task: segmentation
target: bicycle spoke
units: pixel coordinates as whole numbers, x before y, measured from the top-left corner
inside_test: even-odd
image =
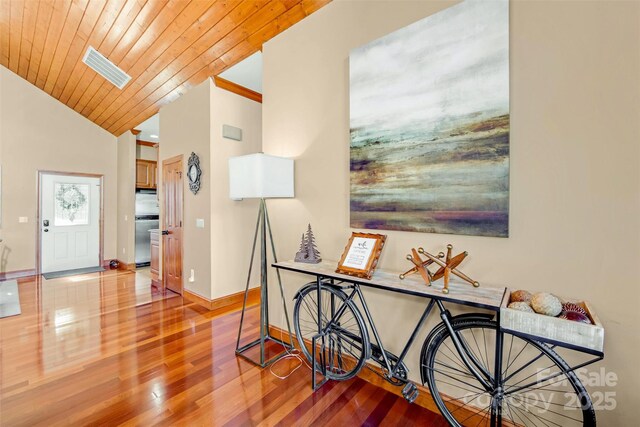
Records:
[[[482,353],[481,351],[478,343],[475,336],[475,331],[474,333],[472,329],[472,333],[471,334],[473,338],[476,345],[477,350],[478,348],[478,353],[480,357],[480,359],[486,368],[487,366],[488,368],[488,364],[482,357]],[[475,356],[475,353],[474,354]],[[477,360],[477,357],[476,358]]]
[[[493,377],[491,370],[487,363],[483,360],[482,356],[482,352],[479,347],[476,340],[476,344],[479,354],[479,358],[475,353],[471,347],[466,339],[461,335],[459,335],[465,349],[468,349],[470,353],[466,355],[470,357],[472,363],[483,373],[488,380],[491,380]]]
[[[449,357],[446,357],[461,368],[467,370],[468,368],[464,365],[462,361],[459,363]],[[457,352],[453,352],[446,343],[443,343],[444,345],[454,357],[457,357],[459,361],[460,360],[459,356]],[[446,356],[445,354],[442,355]]]
[[[489,412],[485,411],[482,417],[478,423],[477,425],[476,423],[476,427],[479,427],[481,423],[485,420],[485,417],[489,414],[487,413]]]
[[[556,411],[553,411],[549,409],[542,407],[541,407],[534,403],[532,403],[519,396],[517,396],[521,398],[517,402],[524,403],[537,407],[538,407],[544,410],[544,411],[552,413],[568,419],[579,422],[582,422],[582,420],[577,419],[561,413]]]
[[[505,378],[509,368],[509,363],[511,356],[512,349],[513,345],[514,337],[513,335],[510,335],[511,341],[510,339],[510,343],[509,350],[507,360],[507,367],[505,370],[502,374],[502,378]]]
[[[529,342],[526,342],[526,344],[520,351],[511,363],[507,366],[506,370],[508,370],[519,357],[525,349],[529,346]]]
[[[528,414],[544,423],[545,425],[549,425],[548,423],[558,426],[562,426],[562,425],[548,418],[542,417],[544,416],[534,414],[530,411],[526,411],[526,414]],[[566,415],[556,411],[552,411],[544,408],[541,408],[543,411],[552,413],[559,416],[576,422],[582,425],[584,420],[577,419]],[[540,406],[534,405],[532,405],[538,407]],[[520,410],[524,412],[521,408]]]
[[[459,373],[461,375],[471,378],[475,378],[474,376],[470,374],[466,371],[462,371],[456,368],[450,366],[438,361],[435,361],[435,363]]]
[[[514,384],[510,385],[509,389],[512,389],[533,376],[539,374],[539,373],[538,369],[536,371]],[[547,378],[547,379],[551,379],[557,377],[557,376],[562,374],[562,370],[556,374]],[[555,364],[551,364],[551,365],[545,368],[545,370],[549,369],[555,366]],[[536,382],[536,384],[539,384],[545,381],[546,381],[546,379],[541,381]],[[509,379],[505,379],[504,382],[506,383]]]
[[[489,358],[487,348],[487,344],[486,339],[485,330],[486,329],[482,328],[483,337],[485,353],[486,366],[488,371],[491,372],[489,362]]]
[[[508,401],[507,401],[503,399],[504,404],[505,404],[509,414],[509,418],[511,422],[516,423],[516,421],[514,417],[514,413],[509,404]]]
[[[441,383],[446,384],[459,389],[462,390],[467,391],[471,393],[480,394],[486,393],[486,391],[484,390],[480,391],[482,392],[477,392],[475,391],[479,389],[477,388],[473,389],[469,389],[462,387],[461,387],[457,384],[456,384],[442,380],[438,381]],[[455,400],[461,400],[459,399],[452,399]]]
[[[531,418],[529,418],[529,415],[534,415],[527,412],[525,412],[521,409],[517,407],[513,408],[517,410],[518,410],[522,416],[532,423]],[[543,421],[541,420],[539,420],[543,423],[543,427],[545,426],[549,427],[549,425]],[[533,420],[533,425],[536,426],[538,426],[538,424],[534,421]],[[525,425],[529,425],[526,423],[525,421]]]
[[[486,410],[492,405],[490,404],[485,407],[481,409],[480,408],[477,412],[473,413],[466,418],[460,422],[460,424],[464,424],[464,422],[476,415],[477,415],[482,412],[486,412]],[[459,408],[455,410],[458,411],[456,410],[461,409]]]
[[[513,417],[517,415],[519,420],[522,424],[520,425],[526,426],[526,422],[523,420],[521,416],[517,414],[509,404],[507,400],[503,400],[506,404],[509,409],[509,411],[512,415],[512,421],[516,422],[515,418]]]
[[[488,393],[485,391],[481,391],[483,392],[478,392],[471,395],[464,396],[465,399],[469,399],[472,397],[474,398],[470,400],[468,400],[466,404],[468,404],[473,401],[477,399],[482,395]],[[443,399],[444,402],[460,402],[460,398],[453,398],[453,397],[449,399]]]
[[[433,369],[433,371],[438,373],[461,383],[467,385],[476,389],[476,390],[487,391],[477,386],[463,381],[445,373],[444,372]]]
[[[504,382],[507,382],[508,380],[516,375],[529,366],[531,366],[534,362],[538,360],[545,355],[541,351],[540,354],[534,358],[522,365],[520,368],[504,379]]]
[[[505,391],[505,395],[509,395],[526,389],[533,390],[537,390],[542,388],[540,387],[545,387],[565,380],[561,377],[559,380],[546,384],[541,384],[542,382],[535,381],[524,386],[517,387],[514,391],[512,387]],[[548,381],[548,380],[556,378],[564,373],[561,371],[556,374],[547,378],[544,382]],[[532,387],[535,385],[541,385],[538,387]],[[552,390],[551,388],[546,390]]]

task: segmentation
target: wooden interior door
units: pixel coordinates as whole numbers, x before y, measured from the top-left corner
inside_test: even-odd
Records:
[[[183,248],[183,169],[182,155],[170,159],[164,160],[162,164],[163,206],[163,282],[165,287],[177,293],[182,294],[183,282],[182,260]]]

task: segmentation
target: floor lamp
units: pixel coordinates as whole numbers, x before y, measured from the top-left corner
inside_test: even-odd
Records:
[[[270,328],[268,304],[268,292],[267,231],[269,238],[273,260],[277,262],[276,254],[265,198],[294,198],[294,167],[292,159],[277,157],[259,153],[244,156],[229,158],[230,198],[235,200],[253,198],[260,199],[257,219],[240,323],[236,347],[236,354],[261,367],[265,367],[277,360],[289,349],[293,349],[291,329],[279,271],[276,271],[289,335],[289,343],[274,337],[270,334]],[[244,323],[247,299],[251,281],[252,269],[259,235],[260,247],[260,338],[240,346]],[[283,351],[267,360],[264,347],[269,340],[283,346]],[[245,352],[259,345],[260,349],[259,360],[249,357]]]

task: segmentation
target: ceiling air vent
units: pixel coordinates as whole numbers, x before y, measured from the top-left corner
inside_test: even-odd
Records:
[[[95,49],[90,46],[85,54],[82,61],[95,71],[117,87],[121,89],[130,81],[131,77],[126,73],[115,65]]]

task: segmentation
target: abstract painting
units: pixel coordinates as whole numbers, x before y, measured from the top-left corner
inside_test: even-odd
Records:
[[[509,189],[509,10],[507,0],[480,1],[467,0],[354,50],[350,53],[350,124],[351,228],[377,229],[504,237],[508,237]]]

